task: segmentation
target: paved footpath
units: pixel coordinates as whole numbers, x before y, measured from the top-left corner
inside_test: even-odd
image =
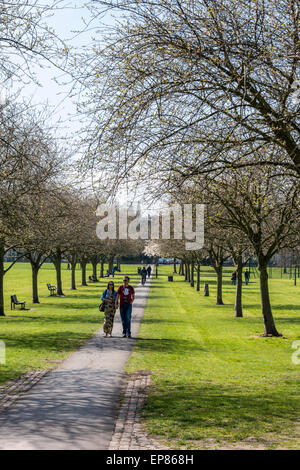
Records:
[[[0,427],[1,435],[0,450],[44,450],[48,449],[91,450],[108,449],[111,441],[118,412],[119,400],[123,389],[126,383],[126,376],[124,369],[138,334],[139,327],[150,288],[151,280],[147,280],[146,286],[137,286],[132,318],[132,339],[121,337],[121,324],[119,310],[116,314],[113,333],[115,337],[105,339],[102,335],[102,328],[81,348],[70,356],[57,368],[44,377],[29,391],[4,412],[0,413]]]

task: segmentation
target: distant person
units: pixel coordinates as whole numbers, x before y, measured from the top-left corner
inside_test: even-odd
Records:
[[[107,286],[107,289],[105,289],[100,299],[104,302],[104,315],[103,336],[108,337],[112,337],[112,332],[114,320],[116,309],[116,303],[117,293],[114,289],[114,282],[110,281]]]
[[[120,314],[122,322],[123,332],[123,338],[128,337],[126,338],[131,338],[131,325],[132,305],[134,301],[135,295],[134,289],[129,283],[130,279],[127,275],[123,279],[123,285],[119,286],[115,302],[115,306],[117,309],[119,298],[120,300]]]
[[[150,278],[152,269],[150,265],[149,265],[147,269],[148,277],[149,278]]]
[[[245,285],[248,285],[250,277],[250,272],[246,269],[245,273],[244,271]]]
[[[231,279],[233,285],[236,285],[236,282],[237,274],[235,270],[232,274]]]
[[[145,284],[147,276],[147,271],[145,267],[143,267],[142,271],[141,269],[142,284],[143,285]]]
[[[112,277],[114,277],[116,271],[118,270],[117,266],[113,266],[112,271]]]
[[[67,270],[70,270],[70,263],[68,263],[67,266]]]

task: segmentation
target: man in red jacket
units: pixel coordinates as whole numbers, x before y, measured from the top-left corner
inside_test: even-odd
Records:
[[[123,280],[123,285],[118,287],[117,295],[115,303],[117,309],[118,303],[119,298],[120,300],[120,313],[122,322],[123,330],[123,337],[131,338],[131,324],[132,304],[134,300],[135,296],[134,288],[129,284],[130,277],[125,276]]]

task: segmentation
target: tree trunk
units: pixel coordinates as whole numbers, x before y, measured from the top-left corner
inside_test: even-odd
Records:
[[[86,269],[87,261],[83,260],[80,262],[82,274],[82,286],[86,286],[88,285],[86,281]]]
[[[204,296],[209,296],[209,285],[210,284],[206,283],[204,285]]]
[[[117,257],[117,267],[120,271],[121,264],[120,257]]]
[[[113,263],[114,257],[110,257],[108,260],[108,269],[110,273],[112,273]]]
[[[97,278],[97,266],[98,262],[96,260],[92,260],[93,276],[93,277],[96,282]]]
[[[77,262],[71,262],[71,290],[76,290],[76,268]]]
[[[191,264],[191,268],[190,283],[191,287],[194,287],[194,260]]]
[[[37,263],[31,262],[32,274],[32,302],[35,303],[39,303],[38,290],[38,277],[39,267]]]
[[[200,263],[198,263],[197,266],[197,280],[196,291],[200,291]]]
[[[218,305],[222,305],[224,304],[222,298],[222,266],[220,266],[216,269],[217,277],[217,300],[216,304]]]
[[[179,275],[182,275],[183,273],[183,263],[181,259],[179,267]]]
[[[173,265],[174,267],[173,272],[176,273],[177,273],[176,266],[176,258],[174,258],[174,262]]]
[[[262,313],[264,321],[264,336],[282,336],[277,331],[275,325],[274,319],[272,313],[269,294],[268,282],[267,263],[263,262],[259,262],[260,280],[261,302]]]
[[[100,278],[103,278],[104,276],[104,261],[101,261],[100,272]]]
[[[235,317],[243,317],[242,308],[242,292],[243,272],[243,266],[241,261],[239,261],[237,265],[237,282],[236,287],[235,308]]]
[[[61,261],[62,257],[61,254],[61,250],[58,250],[53,257],[53,263],[55,267],[56,271],[57,292],[57,295],[64,296],[62,288],[61,269]]]
[[[2,243],[0,243],[0,316],[5,316],[4,309],[4,244]]]

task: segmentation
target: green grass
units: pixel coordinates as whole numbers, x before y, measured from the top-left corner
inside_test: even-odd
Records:
[[[38,280],[40,299],[40,304],[32,304],[31,289],[31,269],[29,263],[17,263],[5,276],[5,295],[6,317],[0,317],[0,340],[5,341],[6,351],[6,365],[0,364],[0,383],[16,378],[26,371],[34,369],[46,369],[58,366],[45,361],[63,360],[66,356],[86,342],[103,324],[103,313],[99,312],[98,307],[101,295],[108,282],[108,278],[104,278],[100,283],[89,283],[88,287],[81,286],[81,271],[78,267],[76,271],[77,291],[70,290],[71,278],[71,272],[66,270],[66,264],[63,264],[62,272],[64,297],[49,297],[49,292],[46,286],[47,282],[56,285],[55,271],[52,263],[45,263],[40,271]],[[134,286],[140,278],[137,274],[137,267],[133,265],[121,266],[122,273],[115,273],[115,285],[122,284],[123,275],[128,273]],[[20,300],[25,300],[29,311],[16,310],[10,311],[10,296],[14,292]],[[92,274],[92,267],[88,264],[87,277]]]
[[[234,287],[230,283],[231,268],[226,268],[224,280],[224,306],[216,306],[216,277],[210,268],[203,268],[206,272],[201,273],[201,291],[197,292],[176,274],[173,283],[168,283],[166,276],[172,274],[172,267],[159,267],[159,279],[154,279],[140,331],[140,336],[127,367],[128,372],[144,369],[153,370],[152,385],[143,413],[148,431],[175,448],[198,449],[238,444],[255,448],[259,444],[267,448],[299,448],[300,426],[300,402],[299,398],[300,366],[292,363],[292,341],[300,339],[299,284],[295,287],[292,280],[280,277],[280,269],[270,280],[270,290],[274,316],[278,330],[283,333],[283,338],[264,338],[259,336],[263,331],[263,324],[261,315],[258,279],[252,277],[250,284],[243,289],[244,318],[234,318]],[[210,283],[210,297],[203,297],[203,280]]]

